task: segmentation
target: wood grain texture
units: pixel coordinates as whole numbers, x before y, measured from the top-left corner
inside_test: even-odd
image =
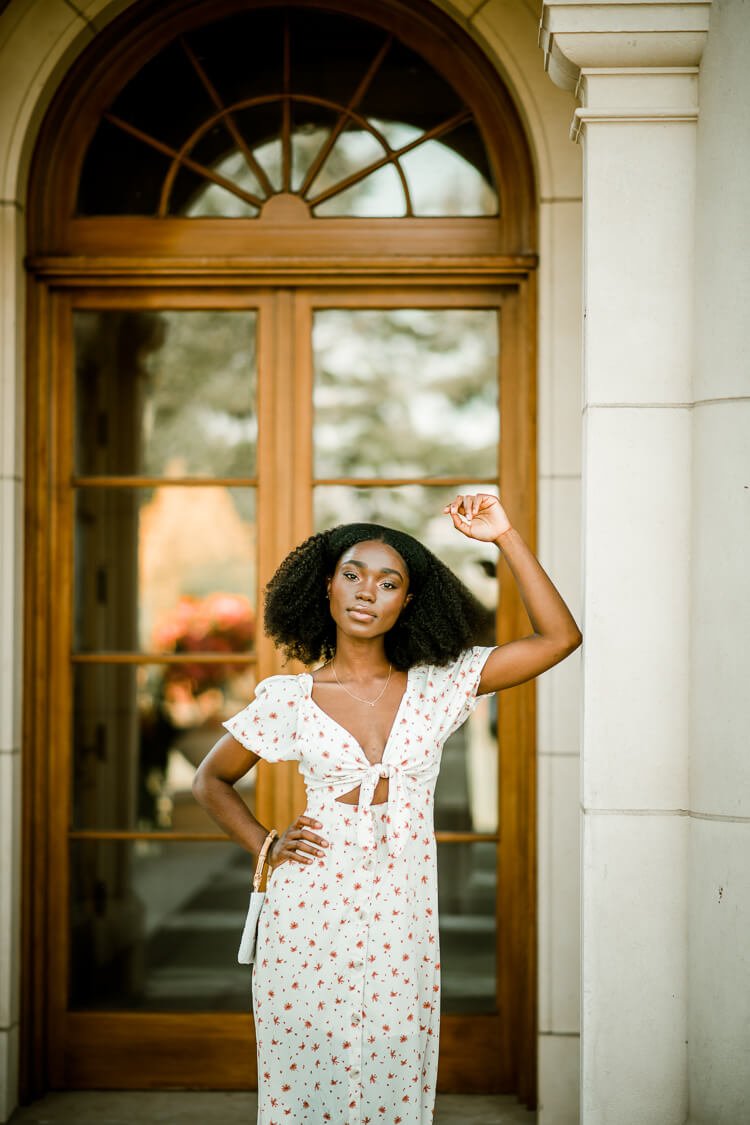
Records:
[[[68,1018],[58,1088],[99,1089],[147,1089],[170,1088],[208,1089],[253,1089],[257,1084],[256,1053],[252,1017],[236,1013],[204,1014],[71,1013]]]
[[[312,383],[311,332],[313,310],[321,308],[474,307],[497,308],[500,325],[500,490],[519,529],[532,544],[535,521],[533,431],[534,384],[527,285],[435,289],[419,284],[385,289],[369,284],[356,289],[331,286],[313,291],[285,289],[243,296],[243,304],[259,310],[259,421],[258,476],[259,586],[263,586],[288,550],[312,530]],[[533,1090],[535,985],[534,968],[534,787],[533,688],[522,687],[503,694],[499,707],[500,746],[499,837],[481,836],[497,843],[497,1015],[482,1017],[482,1047],[465,1054],[478,1025],[476,1016],[452,1016],[441,1044],[441,1089],[479,1090],[492,1072],[492,1090]],[[46,1024],[49,1038],[49,1079],[54,1083],[89,1083],[93,1062],[78,1060],[67,1007],[68,923],[67,840],[150,839],[150,833],[69,832],[67,811],[71,758],[71,670],[74,663],[178,662],[161,654],[107,653],[71,654],[71,595],[64,602],[47,668],[48,695],[54,726],[44,767],[55,787],[46,823],[37,827],[47,839],[52,857],[46,915],[59,939],[49,952]],[[79,294],[70,289],[55,296],[53,363],[55,394],[51,402],[53,445],[49,463],[55,484],[47,526],[51,565],[71,593],[73,493],[88,483],[72,477],[72,359],[69,317]],[[304,786],[293,762],[272,768],[260,763],[257,812],[263,825],[283,830],[305,807]],[[501,581],[498,626],[500,641],[525,633],[528,625],[514,584]],[[259,636],[256,655],[259,678],[284,668],[268,637]],[[158,308],[159,288],[134,293],[134,304]],[[152,1058],[156,1086],[177,1063]],[[440,833],[439,838],[446,846],[481,838],[461,833]],[[139,1017],[149,1024],[157,1017],[122,1014],[124,1036]],[[222,1064],[211,1080],[220,1086],[234,1081]],[[184,1065],[189,1068],[190,1050],[179,1037]],[[194,291],[189,307],[200,307],[202,293]],[[439,478],[414,478],[414,483],[445,483]],[[236,664],[254,660],[252,655],[234,654]],[[141,1041],[132,1045],[133,1058],[140,1058]],[[86,308],[97,304],[88,290]],[[100,1063],[107,1072],[106,1051]]]
[[[50,1085],[109,1088],[246,1088],[256,1081],[252,1017],[248,1015],[72,1012],[68,1007],[69,922],[68,841],[153,838],[149,833],[70,833],[72,673],[76,662],[140,663],[163,659],[159,654],[113,653],[72,654],[73,504],[76,489],[102,487],[235,485],[258,488],[258,595],[281,559],[313,529],[312,367],[311,328],[314,308],[495,307],[501,326],[499,488],[516,525],[533,547],[536,527],[536,311],[535,307],[536,225],[534,176],[524,131],[510,97],[477,46],[427,0],[359,0],[358,14],[428,58],[471,109],[487,142],[502,204],[500,218],[313,219],[291,209],[255,219],[75,218],[77,182],[84,155],[104,109],[148,56],[210,11],[216,19],[237,9],[241,0],[213,0],[210,5],[169,0],[113,22],[64,81],[42,127],[33,163],[29,201],[29,284],[24,730],[23,1095],[38,1096]],[[78,478],[73,473],[73,376],[72,309],[256,309],[258,317],[258,462],[256,476],[236,479]],[[439,1090],[516,1092],[533,1106],[536,1086],[536,808],[534,687],[526,685],[502,694],[499,701],[499,834],[437,833],[445,846],[480,839],[497,843],[497,1012],[484,1015],[442,1017]],[[305,807],[304,787],[293,762],[272,768],[260,763],[257,794],[259,819],[280,831]],[[521,600],[506,572],[499,588],[498,637],[502,641],[529,631]],[[223,662],[257,660],[258,678],[286,669],[261,627],[255,653],[221,657]],[[345,479],[328,482],[393,487],[408,481]],[[285,177],[289,171],[288,98],[284,129]],[[329,11],[350,12],[350,0],[326,0]],[[431,475],[413,483],[450,484],[455,480]],[[363,83],[376,73],[382,56],[375,57]]]

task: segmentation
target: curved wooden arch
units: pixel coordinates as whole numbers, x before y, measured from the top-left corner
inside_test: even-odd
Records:
[[[276,250],[273,238],[263,238],[261,247],[254,245],[258,219],[233,218],[223,227],[220,220],[170,217],[168,235],[153,228],[161,220],[134,216],[83,218],[75,217],[76,194],[84,157],[101,118],[126,84],[147,61],[178,36],[248,8],[247,0],[211,0],[186,7],[183,0],[173,0],[165,5],[149,1],[135,5],[106,28],[74,64],[59,89],[42,126],[35,151],[30,182],[28,246],[31,262],[68,255],[109,258],[176,256],[180,258],[206,257],[208,234],[216,257],[241,254],[283,255],[284,239]],[[512,99],[479,47],[444,13],[425,0],[359,0],[355,14],[347,0],[296,0],[294,8],[321,8],[372,23],[422,56],[456,91],[472,113],[484,139],[502,203],[499,218],[362,220],[346,218],[348,233],[340,235],[341,247],[349,246],[354,224],[378,224],[379,232],[371,250],[397,244],[399,256],[424,253],[432,238],[425,236],[428,221],[435,238],[434,254],[443,242],[450,245],[450,256],[472,257],[481,245],[483,256],[520,259],[533,268],[536,239],[534,174],[527,138]],[[255,0],[257,9],[285,8],[284,0]],[[335,219],[325,221],[334,236],[330,253],[337,255]],[[414,236],[405,224],[417,222],[421,228]],[[399,226],[390,240],[385,226]]]
[[[181,165],[203,135],[219,122],[225,122],[233,112],[282,100],[286,96],[280,92],[243,100],[223,109],[205,120],[187,139],[176,153],[163,183],[158,212],[159,217],[164,217],[168,212],[169,199],[174,181]],[[408,183],[398,160],[396,151],[391,148],[383,134],[364,117],[357,112],[325,98],[304,94],[290,95],[290,101],[306,103],[341,111],[347,118],[352,120],[363,130],[375,137],[386,154],[383,161],[360,170],[357,174],[358,179],[366,176],[382,163],[390,163],[395,167],[401,181],[407,207],[407,215],[412,213]],[[429,138],[421,137],[399,151],[404,152]],[[296,193],[312,207],[318,200],[307,201],[302,188]],[[262,208],[265,199],[249,200]],[[227,183],[227,190],[235,190],[234,185]],[[114,120],[111,115],[104,114],[109,120]],[[270,191],[269,195],[281,193]]]

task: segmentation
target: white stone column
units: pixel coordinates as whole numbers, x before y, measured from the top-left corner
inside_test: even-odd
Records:
[[[750,174],[750,133],[747,116],[750,99],[750,9],[740,0],[730,0],[712,7],[709,41],[701,64],[701,110],[698,130],[693,445],[692,609],[694,622],[691,649],[691,820],[689,1064],[691,1122],[731,1125],[750,1118],[750,876],[750,703],[747,644],[750,633],[750,317],[750,225],[747,214],[747,185]]]
[[[552,79],[580,94],[571,136],[583,145],[584,330],[583,463],[584,613],[582,760],[582,979],[581,1112],[584,1125],[683,1125],[688,1113],[687,1038],[688,733],[689,697],[692,339],[697,69],[707,30],[708,3],[545,3],[539,38]]]

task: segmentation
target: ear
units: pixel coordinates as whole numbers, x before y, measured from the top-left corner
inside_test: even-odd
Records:
[[[406,607],[413,599],[413,594],[409,593],[408,593],[404,601],[404,605],[403,608],[407,608]]]

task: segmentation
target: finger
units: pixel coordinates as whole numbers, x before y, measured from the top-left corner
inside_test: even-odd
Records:
[[[320,846],[328,847],[328,841],[324,838],[307,830],[301,830],[296,833],[297,838],[307,840]]]
[[[455,513],[460,521],[458,525],[463,530],[470,527],[472,514],[471,502],[473,498],[469,495],[462,495],[456,498],[459,502]]]
[[[463,531],[467,525],[464,517],[458,510],[456,506],[451,512],[451,516],[454,527],[459,530]]]
[[[470,522],[466,516],[459,510],[463,505],[463,498],[458,496],[451,507],[450,513],[454,527],[465,535],[470,527]]]
[[[317,858],[324,854],[322,850],[313,846],[305,842],[301,842],[296,845],[296,852],[299,853],[310,854]]]
[[[306,816],[300,815],[295,822],[295,826],[300,826],[305,825],[314,828],[318,828],[322,827],[321,822]]]
[[[451,503],[444,508],[444,512],[450,516],[455,528],[465,534],[467,534],[467,529],[470,528],[470,522],[466,516],[461,511],[464,505],[465,496],[457,495]]]
[[[322,854],[322,848],[316,839],[307,837],[299,837],[297,841],[291,846],[301,849],[314,851],[314,854]]]
[[[289,858],[295,862],[303,864],[310,864],[315,861],[311,857],[300,854],[296,852],[290,852]]]
[[[295,862],[308,864],[313,862],[313,857],[302,852],[301,850],[291,846],[287,846],[284,850],[283,857],[284,860],[290,860]]]

